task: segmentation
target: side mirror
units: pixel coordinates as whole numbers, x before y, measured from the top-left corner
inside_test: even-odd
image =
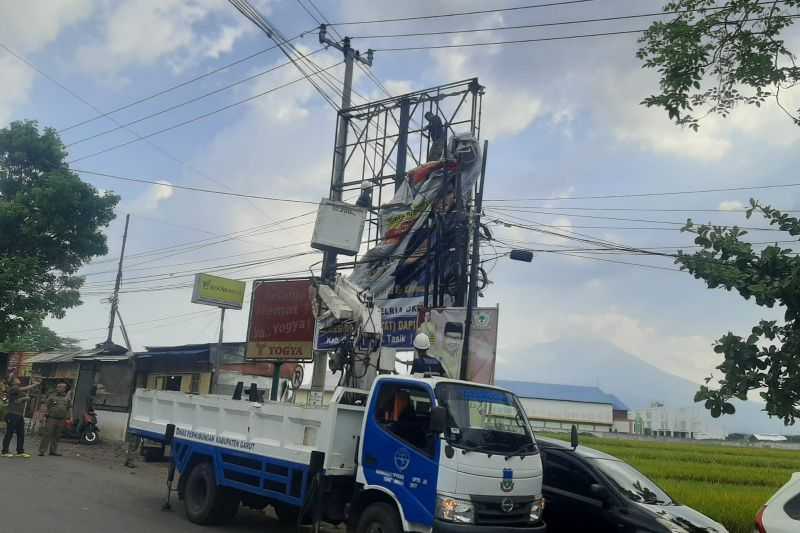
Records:
[[[578,447],[579,443],[578,429],[576,425],[572,425],[571,432],[571,446],[574,450]]]
[[[430,419],[429,430],[433,433],[440,434],[445,432],[447,425],[447,411],[445,407],[441,406],[432,406],[430,413]]]
[[[590,491],[593,496],[597,499],[603,502],[607,502],[610,495],[608,490],[606,486],[595,483],[590,485]]]

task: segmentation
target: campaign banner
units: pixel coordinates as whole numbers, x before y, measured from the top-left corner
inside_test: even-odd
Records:
[[[426,333],[431,341],[431,347],[428,353],[440,361],[449,377],[459,379],[461,370],[461,363],[465,333],[466,308],[441,308],[421,311],[417,333]],[[478,383],[493,384],[495,368],[497,340],[497,327],[500,309],[495,308],[477,308],[473,310],[468,357],[467,380]]]
[[[423,297],[414,297],[410,298],[397,298],[386,300],[382,307],[383,347],[412,350],[417,328],[417,318],[423,303]]]
[[[382,308],[382,329],[383,333],[381,345],[384,347],[409,350],[413,350],[413,340],[416,334],[418,314],[423,302],[423,297],[415,297],[411,298],[396,298],[377,303]],[[343,341],[351,337],[354,331],[351,324],[340,324],[324,330],[318,330],[315,339],[315,350],[334,350]]]
[[[281,361],[292,360],[312,360],[313,354],[315,320],[312,308],[312,281],[306,278],[276,280],[256,280],[253,285],[253,290],[245,356],[249,359],[261,359]]]

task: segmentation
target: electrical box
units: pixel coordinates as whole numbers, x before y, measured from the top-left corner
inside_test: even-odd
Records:
[[[321,199],[311,242],[312,248],[350,256],[356,255],[360,249],[366,214],[366,209],[342,202],[325,199]]]

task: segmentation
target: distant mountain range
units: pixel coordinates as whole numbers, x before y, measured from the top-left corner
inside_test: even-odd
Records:
[[[694,404],[693,397],[699,385],[658,368],[606,341],[600,340],[574,340],[562,339],[554,342],[532,345],[526,353],[500,354],[505,361],[498,362],[496,373],[498,379],[577,385],[596,386],[609,393],[616,395],[633,410],[648,407],[654,402],[659,402],[669,407],[686,407]],[[768,417],[762,410],[762,404],[752,402],[735,402],[737,410],[735,415],[714,419],[707,414],[703,415],[711,423],[721,426],[727,432],[793,434],[800,434],[800,426],[786,426],[778,419]]]

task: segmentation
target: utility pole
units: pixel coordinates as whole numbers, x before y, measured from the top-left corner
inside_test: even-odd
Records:
[[[354,61],[358,61],[370,67],[373,61],[373,50],[369,49],[365,57],[351,47],[349,37],[344,37],[341,43],[333,40],[328,37],[326,26],[321,24],[319,34],[319,42],[343,52],[345,66],[345,73],[335,146],[332,178],[329,199],[341,202],[346,159],[349,119],[345,111],[351,107],[352,84]],[[314,363],[311,387],[312,392],[324,392],[327,361],[327,352],[318,351],[314,355]],[[322,274],[322,281],[329,284],[335,283],[336,276],[337,256],[335,252],[325,251],[323,257]],[[275,373],[280,370],[276,367]]]
[[[484,140],[481,171],[473,214],[472,250],[465,322],[464,340],[462,346],[462,352],[460,372],[460,380],[468,380],[468,367],[470,338],[472,326],[472,315],[477,302],[478,292],[478,279],[480,252],[480,227],[483,195],[488,149],[488,142]]]
[[[358,61],[368,66],[373,64],[373,49],[368,49],[365,58],[358,50],[354,50],[350,45],[350,37],[344,37],[341,43],[328,38],[326,26],[321,24],[319,35],[319,43],[338,49],[343,53],[345,65],[345,73],[334,154],[333,173],[329,198],[332,200],[341,201],[346,159],[349,119],[345,111],[351,107],[352,84],[354,61]],[[322,277],[324,282],[331,282],[335,279],[337,259],[336,253],[326,251],[323,258]]]
[[[129,225],[130,216],[128,213],[126,217],[121,251],[118,265],[118,269],[116,278],[114,291],[111,300],[111,307],[107,338],[105,342],[106,345],[111,345],[116,316],[118,312],[119,292],[121,282],[124,257]]]

